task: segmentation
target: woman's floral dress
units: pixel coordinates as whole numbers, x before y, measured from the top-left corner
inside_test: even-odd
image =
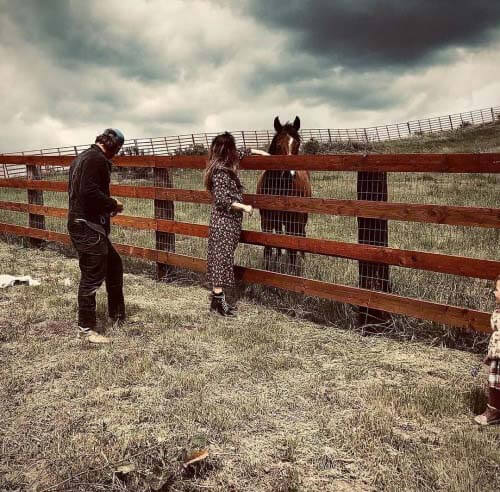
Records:
[[[229,287],[234,286],[234,254],[240,238],[243,214],[241,210],[232,209],[231,204],[235,202],[242,202],[242,186],[236,174],[229,169],[221,167],[214,170],[212,178],[212,184],[213,206],[211,214],[207,256],[207,278],[213,287]]]

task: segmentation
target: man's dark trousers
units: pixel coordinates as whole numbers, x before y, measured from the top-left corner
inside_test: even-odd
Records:
[[[100,233],[94,230],[85,223],[69,222],[68,228],[73,243],[78,253],[81,276],[78,293],[78,323],[81,328],[88,329],[95,329],[97,324],[96,319],[96,291],[105,281],[108,299],[108,315],[115,321],[125,319],[125,308],[123,292],[123,268],[121,259],[106,235]]]

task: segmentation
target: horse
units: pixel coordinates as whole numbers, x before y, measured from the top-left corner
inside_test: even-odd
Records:
[[[312,197],[310,176],[308,171],[280,170],[267,170],[261,174],[258,181],[256,193],[261,194],[304,197]],[[272,210],[260,210],[261,230],[266,232],[306,237],[307,213]],[[289,121],[285,125],[281,124],[278,115],[274,120],[274,126],[276,133],[273,138],[268,151],[272,155],[297,155],[300,148],[301,138],[298,132],[300,128],[300,120],[297,115],[292,125]],[[293,273],[298,274],[296,250],[288,250],[289,264]],[[265,246],[264,251],[265,268],[270,271],[273,253],[271,246]],[[276,261],[282,255],[279,247],[276,253]]]

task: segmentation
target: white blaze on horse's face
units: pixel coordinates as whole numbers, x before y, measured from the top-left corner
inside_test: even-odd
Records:
[[[288,147],[288,155],[292,155],[292,151],[293,147],[294,139],[292,136],[289,136]],[[295,174],[295,170],[291,170],[290,173],[292,177],[293,178]]]

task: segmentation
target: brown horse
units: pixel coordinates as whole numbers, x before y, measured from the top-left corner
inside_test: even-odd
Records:
[[[283,170],[285,171],[268,170],[261,175],[257,184],[257,194],[284,195],[288,196],[311,197],[311,185],[309,172],[305,171]],[[263,232],[292,235],[305,237],[308,218],[308,213],[291,212],[274,210],[260,210],[261,222],[261,228]],[[288,122],[284,125],[280,124],[279,116],[274,121],[275,134],[269,148],[269,154],[274,155],[294,155],[298,154],[301,138],[298,132],[300,125],[300,120],[297,115],[292,125]],[[290,267],[294,274],[298,274],[297,261],[297,250],[288,250]],[[264,251],[265,268],[269,270],[272,262],[272,250],[271,246],[265,246]],[[277,249],[276,262],[281,255],[281,249]]]

